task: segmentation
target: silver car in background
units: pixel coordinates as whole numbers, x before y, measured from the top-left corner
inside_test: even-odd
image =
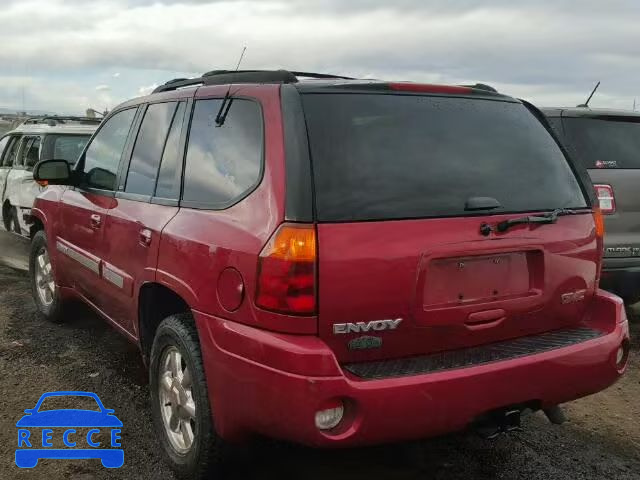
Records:
[[[640,112],[620,110],[593,109],[581,106],[574,108],[550,108],[542,109],[566,148],[579,160],[589,173],[605,219],[605,246],[603,267],[600,285],[622,297],[628,305],[640,301]]]
[[[0,197],[2,207],[0,211],[3,226],[8,231],[26,236],[30,235],[29,226],[25,220],[29,214],[35,198],[44,188],[33,180],[33,168],[39,161],[47,159],[64,159],[73,166],[100,122],[100,119],[80,117],[64,117],[54,116],[29,119],[17,128],[0,137]]]

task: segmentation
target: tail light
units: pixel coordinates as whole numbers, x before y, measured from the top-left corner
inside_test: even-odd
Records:
[[[594,186],[599,203],[600,209],[604,215],[607,215],[615,213],[616,209],[615,199],[613,190],[611,186],[602,184],[598,184]]]
[[[596,285],[598,285],[600,281],[602,274],[602,259],[604,252],[604,235],[605,231],[604,218],[601,208],[597,207],[593,211],[593,216],[595,225],[596,241],[599,254],[599,259],[596,274]]]
[[[315,313],[316,307],[316,270],[317,256],[315,227],[311,225],[282,224],[277,230],[263,249],[259,257],[256,305],[264,309],[280,313],[299,315],[307,315]]]
[[[596,235],[600,240],[604,237],[605,229],[603,214],[601,208],[595,208],[593,213],[595,225]]]

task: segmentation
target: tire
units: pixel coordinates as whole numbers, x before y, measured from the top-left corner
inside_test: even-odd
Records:
[[[177,477],[185,479],[206,479],[221,467],[227,447],[226,443],[218,436],[213,425],[199,342],[192,316],[188,314],[177,314],[168,317],[162,321],[157,330],[151,351],[149,372],[153,422],[156,432],[170,465]],[[161,378],[162,373],[172,382],[177,382],[182,386],[190,383],[190,393],[185,398],[193,399],[195,414],[187,420],[183,419],[177,423],[172,420],[181,416],[174,413],[174,400],[179,397],[183,398],[182,393],[175,395],[174,390],[161,390]],[[181,358],[179,368],[190,373],[183,377],[192,379],[185,384],[177,380],[181,376],[172,374],[177,370],[168,368],[177,350]],[[193,435],[191,445],[187,448],[187,442],[177,446],[186,435],[179,433],[187,422]],[[175,407],[183,415],[189,416],[186,409]]]
[[[43,274],[38,265],[38,257],[44,252],[48,255],[49,250],[45,231],[41,230],[36,232],[32,239],[29,260],[29,274],[33,297],[39,314],[48,321],[55,323],[61,323],[63,320],[63,313],[65,304],[61,297],[59,288],[55,284],[55,280],[49,259],[49,278],[53,283],[54,287],[51,293],[51,301],[47,302],[43,295],[38,285],[39,281],[38,273]]]

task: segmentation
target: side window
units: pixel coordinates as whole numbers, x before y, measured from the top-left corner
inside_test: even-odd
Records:
[[[148,106],[138,134],[131,159],[125,188],[125,192],[146,195],[153,195],[158,169],[173,116],[176,109],[176,102],[152,104]]]
[[[30,148],[34,140],[34,137],[24,137],[21,143],[22,143],[21,147],[19,150],[18,155],[14,163],[14,167],[18,166],[21,167],[25,165],[25,159],[26,155]]]
[[[21,141],[22,137],[14,136],[11,140],[8,148],[3,158],[2,167],[12,167],[16,159]]]
[[[85,153],[83,169],[84,177],[84,185],[88,187],[109,190],[115,190],[117,172],[121,158],[131,126],[137,110],[136,107],[116,113],[108,119],[93,139]]]
[[[186,102],[181,102],[178,107],[174,116],[163,154],[156,187],[155,196],[160,198],[175,199],[179,199],[182,169],[182,156],[180,155],[179,148],[180,139],[186,106]]]
[[[22,164],[28,169],[32,169],[39,160],[40,156],[41,137],[33,137],[27,142],[23,148],[22,157]]]
[[[203,208],[225,208],[241,197],[257,183],[261,173],[263,150],[263,126],[261,110],[257,103],[248,100],[234,99],[223,127],[217,127],[215,122],[222,100],[202,100],[196,102],[190,132],[186,160],[183,199],[184,203]]]
[[[10,136],[6,136],[1,139],[0,140],[0,167],[4,155],[3,154],[8,144],[11,137]]]

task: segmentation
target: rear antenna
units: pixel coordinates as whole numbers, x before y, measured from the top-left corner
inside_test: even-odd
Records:
[[[215,121],[217,127],[221,127],[224,123],[233,100],[230,94],[231,89],[233,84],[233,79],[229,85],[228,89],[221,105]],[[234,73],[237,73],[247,48],[248,47],[244,46],[242,51]]]
[[[598,81],[595,87],[584,104],[581,104],[576,107],[579,108],[589,108],[588,105],[590,101],[599,87],[601,82],[599,81]]]

